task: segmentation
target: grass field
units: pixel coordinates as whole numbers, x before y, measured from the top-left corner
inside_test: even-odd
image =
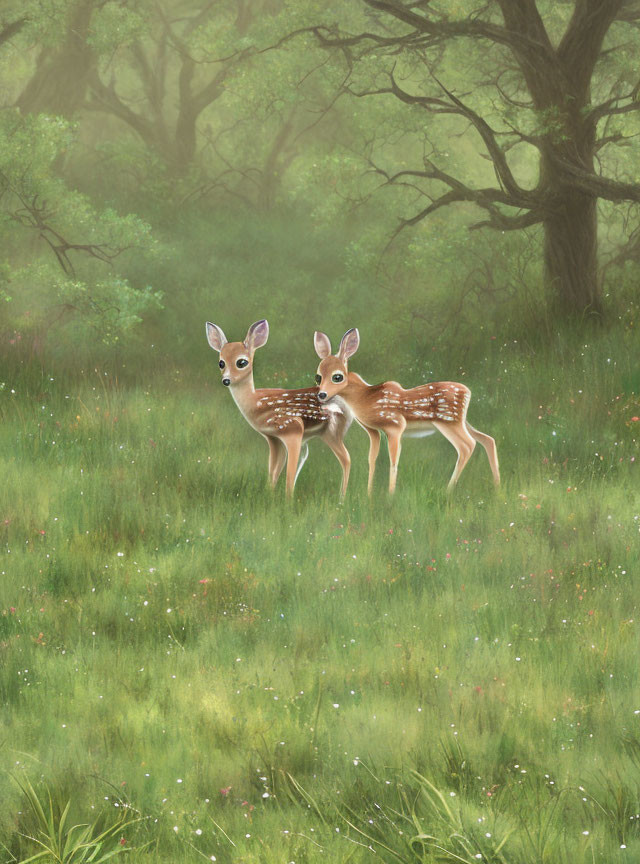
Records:
[[[292,506],[266,488],[267,447],[235,410],[212,358],[207,374],[159,370],[120,383],[112,370],[85,370],[67,378],[27,371],[6,378],[1,397],[0,586],[0,861],[20,861],[36,852],[34,814],[20,785],[28,778],[42,801],[50,789],[56,807],[72,800],[67,824],[130,818],[102,848],[129,850],[129,861],[178,862],[454,861],[517,864],[640,861],[640,721],[638,585],[640,554],[640,380],[638,340],[628,332],[561,344],[536,358],[513,344],[489,343],[486,358],[463,372],[473,394],[469,420],[498,441],[504,485],[494,492],[486,457],[479,447],[452,497],[444,492],[456,455],[444,438],[406,442],[395,497],[386,498],[387,460],[382,454],[374,499],[366,499],[366,435],[354,425],[347,438],[354,466],[346,503],[338,505],[339,465],[323,445],[314,443]],[[268,346],[256,360],[256,381],[267,380]],[[462,374],[454,367],[438,369],[441,379]]]

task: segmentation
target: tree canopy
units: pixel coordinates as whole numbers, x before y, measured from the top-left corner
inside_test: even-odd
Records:
[[[221,279],[230,250],[257,251],[268,232],[280,226],[279,241],[292,266],[268,271],[247,261],[232,276],[256,303],[268,297],[275,307],[298,302],[301,317],[317,283],[351,315],[365,309],[374,289],[381,317],[394,310],[394,325],[409,331],[420,318],[432,335],[507,303],[511,314],[538,322],[552,313],[568,317],[603,316],[630,299],[639,256],[638,118],[640,106],[640,4],[631,0],[401,2],[397,0],[320,3],[315,0],[164,0],[32,0],[5,3],[0,14],[0,71],[4,85],[0,117],[2,206],[0,223],[6,252],[1,272],[6,334],[29,331],[39,347],[53,320],[70,327],[88,319],[104,341],[116,340],[147,316],[161,315],[187,297],[224,296]],[[194,287],[179,284],[181,272],[197,271]]]

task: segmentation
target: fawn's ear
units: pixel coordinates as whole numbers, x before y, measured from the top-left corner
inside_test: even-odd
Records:
[[[322,359],[323,359],[332,354],[330,341],[327,335],[320,331],[314,331],[314,345],[317,355]]]
[[[357,328],[352,328],[346,332],[341,341],[338,356],[345,363],[358,349],[360,340],[359,333]]]
[[[223,331],[216,325],[210,322],[206,322],[206,329],[207,339],[210,347],[219,352],[220,352],[222,348],[228,341]]]
[[[252,324],[247,333],[244,342],[248,350],[253,353],[258,348],[262,347],[267,341],[269,334],[269,327],[266,319],[263,319],[253,324]]]

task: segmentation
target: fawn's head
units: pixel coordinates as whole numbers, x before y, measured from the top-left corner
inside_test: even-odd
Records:
[[[322,332],[316,331],[314,335],[314,345],[316,352],[321,359],[316,376],[316,382],[319,389],[318,398],[321,402],[326,402],[341,392],[347,384],[348,371],[347,366],[348,359],[355,353],[359,345],[359,333],[356,327],[346,332],[341,341],[338,353],[333,356],[329,338]]]
[[[267,341],[269,333],[268,321],[263,319],[251,325],[243,342],[228,342],[224,333],[221,328],[211,322],[207,322],[206,327],[207,339],[210,346],[220,354],[219,365],[221,372],[223,385],[228,386],[239,384],[251,378],[253,370],[253,357],[256,349],[263,346]]]

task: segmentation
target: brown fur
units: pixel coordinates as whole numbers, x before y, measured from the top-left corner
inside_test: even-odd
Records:
[[[268,326],[265,321],[252,325],[243,342],[229,343],[221,330],[215,325],[207,324],[207,335],[210,346],[218,351],[224,367],[220,369],[222,378],[230,381],[229,388],[238,408],[250,425],[266,439],[269,446],[269,477],[273,488],[287,461],[287,495],[292,496],[298,471],[306,457],[306,451],[300,461],[302,448],[310,438],[318,437],[327,444],[341,464],[343,475],[341,495],[346,493],[350,469],[350,457],[343,440],[351,421],[351,415],[331,406],[322,406],[317,397],[318,387],[298,389],[271,388],[255,389],[253,379],[253,361],[255,350],[267,342]],[[244,368],[238,368],[237,361],[243,359],[248,361]]]
[[[471,392],[465,385],[454,382],[434,382],[407,389],[394,381],[369,386],[358,374],[348,371],[348,359],[357,349],[360,340],[357,330],[350,330],[344,336],[337,355],[332,355],[328,337],[321,333],[316,333],[315,340],[316,350],[321,359],[317,372],[320,394],[326,394],[323,404],[330,404],[333,398],[338,397],[351,409],[357,421],[368,432],[370,440],[368,489],[371,493],[382,431],[387,435],[390,459],[389,492],[394,493],[403,435],[427,435],[433,430],[439,431],[456,448],[458,459],[448,487],[453,488],[473,452],[477,440],[487,452],[496,486],[500,481],[497,451],[494,439],[469,425],[466,418]],[[333,381],[335,375],[342,376],[342,380]]]

